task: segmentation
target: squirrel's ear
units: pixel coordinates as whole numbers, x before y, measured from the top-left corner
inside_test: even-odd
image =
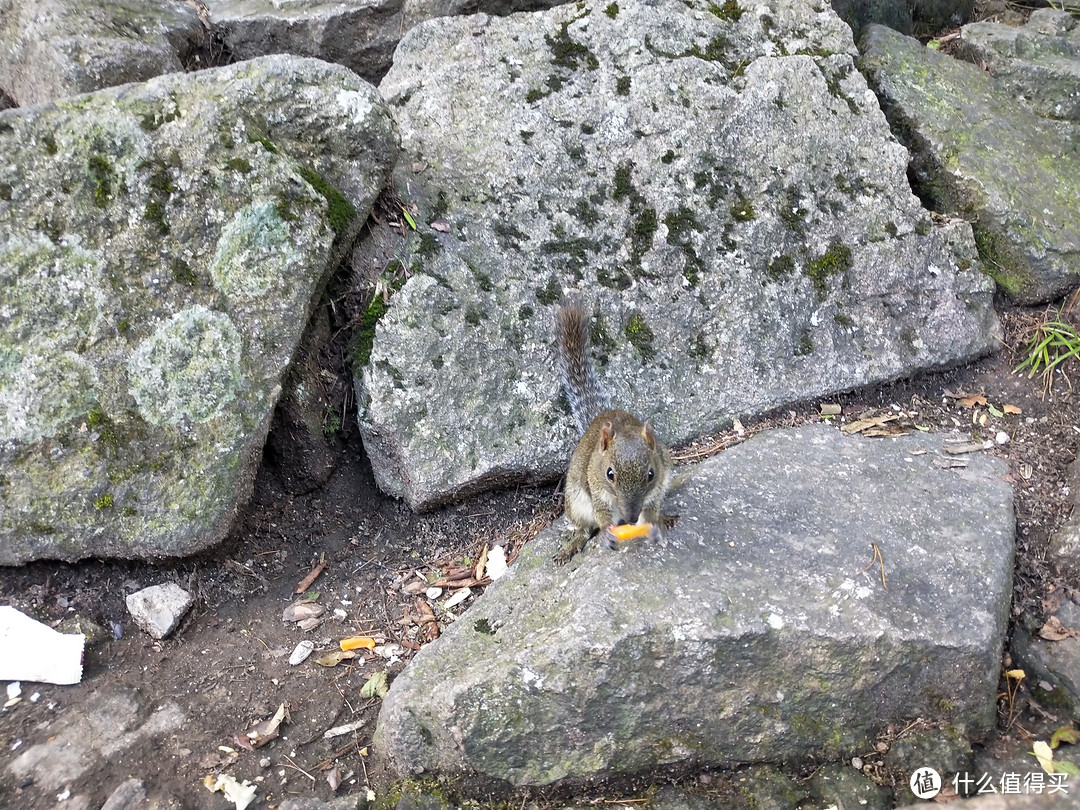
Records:
[[[656,437],[650,421],[646,421],[642,428],[642,436],[647,446],[651,450],[656,450]]]
[[[599,442],[601,451],[607,451],[608,447],[615,436],[615,432],[611,421],[605,421],[601,428]]]

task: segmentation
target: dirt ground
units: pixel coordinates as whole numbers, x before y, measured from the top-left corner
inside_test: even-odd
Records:
[[[0,572],[0,600],[51,624],[76,615],[106,630],[86,651],[83,683],[73,686],[24,684],[23,701],[0,712],[0,807],[35,809],[67,806],[56,799],[66,789],[96,810],[125,777],[138,777],[151,793],[175,797],[174,807],[215,810],[231,805],[202,786],[205,776],[223,771],[257,784],[262,806],[273,807],[288,796],[335,796],[328,778],[337,771],[339,795],[386,788],[369,752],[379,701],[359,694],[370,675],[385,670],[392,678],[433,631],[417,602],[431,605],[442,626],[451,618],[424,597],[422,579],[465,577],[484,547],[502,543],[511,557],[560,510],[556,486],[492,493],[421,517],[377,491],[355,427],[355,412],[350,412],[331,442],[338,466],[325,487],[303,495],[288,495],[270,452],[264,458],[252,500],[226,543],[200,557],[159,565],[127,562],[39,563]],[[1049,592],[1071,592],[1075,584],[1058,581],[1043,559],[1047,538],[1068,512],[1064,470],[1080,446],[1076,399],[1068,374],[1080,380],[1080,363],[1064,365],[1048,397],[1039,380],[1013,372],[1026,332],[1045,311],[1001,308],[1007,336],[1002,352],[965,367],[827,399],[843,408],[836,425],[883,413],[899,417],[888,425],[969,432],[976,438],[1010,437],[990,451],[1010,462],[1018,525],[1014,607],[1016,623],[1038,624]],[[91,716],[119,692],[138,696],[137,726],[159,708],[173,703],[183,711],[183,722],[102,754],[102,760],[63,786],[37,774],[18,778],[6,767],[18,754],[58,733],[66,717]],[[157,643],[131,622],[123,599],[136,588],[173,580],[195,594],[196,604],[173,637]],[[294,668],[286,660],[298,641],[315,640],[316,656],[334,648],[341,638],[359,633],[399,646],[397,659],[369,654],[328,669],[308,661]],[[338,334],[324,358],[342,407],[348,408],[344,359],[362,300],[346,292],[336,300]],[[820,403],[812,402],[753,422],[682,450],[684,459],[719,450],[763,428],[820,419]],[[308,590],[327,611],[323,624],[309,634],[282,620],[282,610],[294,601],[294,588],[322,558],[327,567]],[[235,739],[283,705],[289,710],[277,740],[248,752]],[[327,729],[355,723],[353,731],[326,740]],[[124,626],[119,640],[108,630],[114,622]],[[986,401],[962,399],[962,395],[985,395]],[[1008,404],[1022,413],[1004,413]]]

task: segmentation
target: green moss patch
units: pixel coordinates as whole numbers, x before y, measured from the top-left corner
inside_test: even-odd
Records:
[[[299,166],[299,172],[306,182],[327,201],[327,216],[330,224],[335,233],[339,235],[343,234],[357,215],[356,209],[344,196],[341,192],[316,172],[304,166]]]

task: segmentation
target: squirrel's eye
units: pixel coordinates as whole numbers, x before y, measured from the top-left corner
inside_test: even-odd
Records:
[[[613,468],[609,467],[606,474],[609,481],[614,482],[615,480],[615,472]]]
[[[651,467],[648,471],[648,479],[649,481],[653,480],[655,474],[653,469]]]

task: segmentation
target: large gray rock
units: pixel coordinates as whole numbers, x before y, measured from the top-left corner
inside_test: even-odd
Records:
[[[831,427],[811,426],[762,434],[705,463],[670,505],[682,517],[660,547],[634,543],[614,554],[592,545],[564,568],[549,560],[567,535],[555,528],[533,540],[507,573],[435,642],[423,648],[393,684],[380,713],[375,746],[400,773],[473,771],[517,785],[544,785],[597,774],[632,773],[674,763],[727,766],[748,762],[825,761],[867,747],[886,724],[914,717],[955,725],[974,737],[994,727],[996,690],[1011,591],[1014,519],[1004,463],[984,455],[969,456],[967,468],[948,470],[940,436],[918,435],[878,441],[846,437]],[[869,570],[873,542],[882,552],[887,590],[878,565]]]
[[[209,33],[191,3],[141,0],[0,0],[0,89],[23,106],[131,82],[142,81],[161,74],[183,71],[185,62],[208,45]]]
[[[974,0],[831,0],[831,6],[852,29],[857,36],[864,26],[873,23],[882,24],[906,34],[918,36],[928,36],[936,34],[943,29],[956,26],[966,22],[971,18],[975,5]]]
[[[1048,543],[1046,557],[1058,572],[1066,576],[1080,580],[1080,457],[1067,466],[1065,473],[1065,486],[1068,492],[1068,501],[1071,506],[1071,511],[1061,524],[1052,533]]]
[[[975,63],[985,65],[998,85],[1009,94],[1021,97],[1042,117],[1067,120],[1080,123],[1080,26],[1072,15],[1063,10],[1046,8],[1035,10],[1024,26],[1012,26],[991,22],[981,22],[963,26],[958,44],[961,53]]]
[[[506,14],[515,11],[550,7],[560,0],[205,0],[234,57],[242,60],[276,52],[315,57],[345,65],[366,79],[378,81],[390,67],[394,50],[404,33],[419,22],[435,17],[482,12]]]
[[[1080,129],[1065,122],[1049,122],[1036,115],[979,68],[924,47],[917,41],[880,26],[868,26],[859,44],[863,52],[859,65],[872,83],[892,124],[912,151],[912,169],[921,191],[938,211],[971,220],[979,250],[988,272],[1014,300],[1023,303],[1043,302],[1065,293],[1080,281],[1080,208],[1077,204],[1077,179],[1080,175]]]
[[[433,20],[415,27],[403,40],[380,90],[396,110],[408,157],[394,175],[399,195],[417,206],[420,230],[402,264],[413,271],[358,356],[367,362],[358,391],[361,429],[380,487],[423,509],[489,487],[563,473],[574,434],[559,396],[551,348],[554,305],[568,293],[579,294],[596,314],[596,356],[615,403],[654,420],[661,436],[672,442],[707,432],[732,417],[975,357],[995,347],[996,318],[966,222],[934,227],[906,182],[907,152],[895,142],[873,96],[853,66],[851,33],[835,15],[799,2],[730,9],[711,4],[696,10],[677,0],[619,5],[597,1],[545,12]]]
[[[179,74],[0,115],[0,274],[5,296],[0,318],[0,565],[41,558],[76,559],[92,555],[149,558],[186,554],[221,540],[248,495],[281,384],[316,297],[382,187],[397,153],[396,129],[373,88],[339,65],[286,57],[273,57],[191,75]]]

